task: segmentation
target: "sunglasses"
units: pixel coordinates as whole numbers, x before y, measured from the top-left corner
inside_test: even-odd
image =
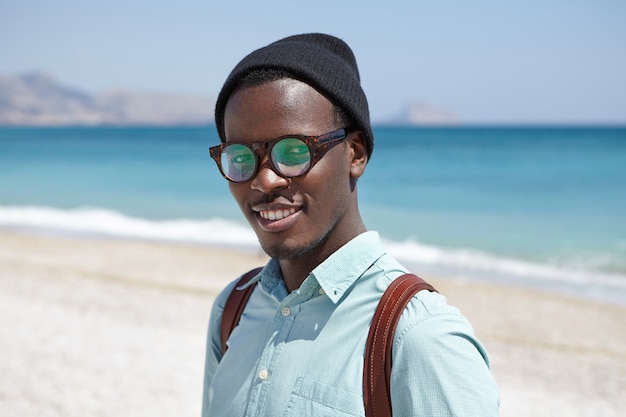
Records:
[[[330,148],[330,144],[335,144],[349,136],[346,129],[339,129],[334,131],[317,136],[289,135],[279,137],[269,142],[260,142],[251,144],[239,142],[228,142],[209,148],[210,155],[215,161],[222,175],[228,180],[235,183],[246,182],[255,177],[259,169],[260,159],[256,149],[265,148],[267,153],[270,166],[280,177],[292,178],[304,175],[319,161]]]

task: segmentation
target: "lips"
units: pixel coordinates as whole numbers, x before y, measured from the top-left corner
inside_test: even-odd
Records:
[[[262,210],[258,211],[259,216],[263,219],[273,221],[280,220],[296,212],[296,208],[288,208],[290,209],[267,210]]]
[[[253,210],[256,214],[257,222],[261,229],[268,232],[281,232],[291,228],[295,223],[302,209],[302,206],[286,205],[277,205],[279,204],[269,205],[264,204],[262,205],[254,206]]]

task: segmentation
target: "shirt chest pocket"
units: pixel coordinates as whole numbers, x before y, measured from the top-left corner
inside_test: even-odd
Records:
[[[309,380],[300,377],[297,380],[283,417],[300,417],[304,416],[329,417],[364,417],[364,408],[362,395],[339,390],[332,386]]]

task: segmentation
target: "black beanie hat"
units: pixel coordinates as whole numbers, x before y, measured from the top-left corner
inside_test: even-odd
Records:
[[[374,138],[370,123],[368,104],[365,94],[360,85],[360,78],[355,57],[349,46],[342,40],[326,34],[313,33],[291,36],[272,43],[251,53],[241,60],[227,78],[217,99],[215,111],[215,122],[221,141],[225,141],[224,122],[224,111],[229,97],[237,86],[241,78],[258,69],[274,69],[283,70],[313,87],[345,111],[354,127],[362,131],[366,139],[368,158],[370,157],[374,146]]]

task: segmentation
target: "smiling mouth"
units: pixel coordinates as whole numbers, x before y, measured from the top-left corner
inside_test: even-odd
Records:
[[[294,207],[289,209],[269,210],[263,210],[257,211],[260,217],[267,220],[274,221],[280,220],[293,214],[297,211]]]

